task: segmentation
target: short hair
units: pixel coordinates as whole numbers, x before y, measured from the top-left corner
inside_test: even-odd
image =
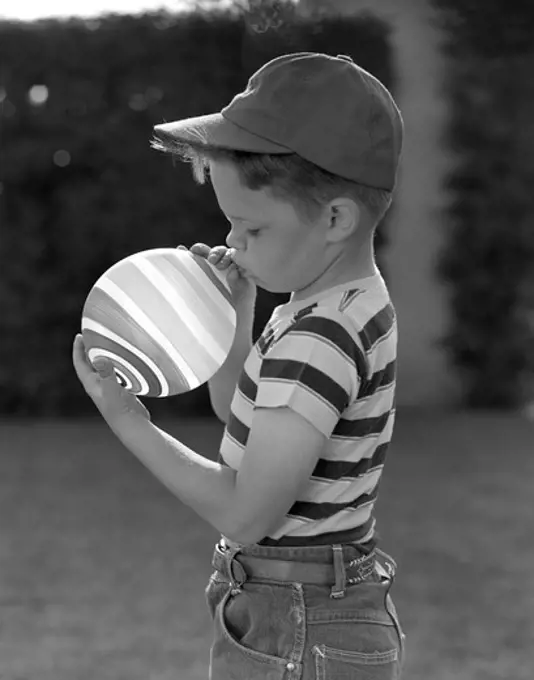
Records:
[[[292,204],[299,217],[307,223],[313,223],[319,218],[327,204],[335,198],[347,197],[353,200],[367,212],[372,229],[376,227],[391,205],[392,192],[385,190],[366,186],[333,174],[308,161],[295,153],[285,154],[258,153],[224,148],[207,145],[180,141],[163,134],[152,141],[152,148],[169,153],[183,161],[191,163],[193,175],[197,184],[205,185],[208,174],[210,161],[229,162],[235,167],[242,185],[251,190],[269,188],[274,197]]]

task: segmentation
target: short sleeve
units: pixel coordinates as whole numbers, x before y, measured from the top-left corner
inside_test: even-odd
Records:
[[[288,407],[300,414],[326,436],[330,437],[342,413],[352,401],[356,399],[366,364],[365,355],[355,340],[354,333],[349,332],[347,325],[334,317],[314,313],[303,317],[293,324],[268,351],[262,360],[255,403],[255,407]]]

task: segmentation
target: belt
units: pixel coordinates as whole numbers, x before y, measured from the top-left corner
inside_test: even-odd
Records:
[[[265,558],[241,554],[229,555],[229,551],[216,544],[211,565],[230,581],[234,580],[242,584],[250,579],[263,579],[287,582],[296,582],[306,584],[326,585],[335,583],[335,572],[333,563],[329,564],[298,562]],[[371,553],[363,555],[344,564],[348,584],[357,583],[368,579],[375,570],[376,560],[376,555],[374,549]]]

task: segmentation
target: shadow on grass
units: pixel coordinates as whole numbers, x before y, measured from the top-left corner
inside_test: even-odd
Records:
[[[31,680],[207,680],[211,625],[202,594],[211,570],[210,559],[216,532],[170,494],[143,466],[118,443],[99,419],[81,421],[7,422],[0,423],[0,560],[1,590],[0,679]],[[534,476],[533,425],[512,416],[497,414],[437,414],[411,411],[400,412],[376,508],[382,547],[395,556],[400,567],[393,593],[408,637],[406,680],[531,680],[534,631],[533,573],[534,567],[532,480]],[[215,459],[223,428],[214,418],[157,423],[200,453]]]

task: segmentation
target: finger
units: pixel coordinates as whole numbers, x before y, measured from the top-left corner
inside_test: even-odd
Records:
[[[238,278],[239,274],[239,273],[236,266],[233,262],[228,268],[227,272],[226,277],[227,282],[231,285],[235,284]]]
[[[182,245],[181,245],[177,246],[178,251],[179,250],[183,250],[186,251],[188,250],[186,246]]]
[[[222,268],[226,268],[230,266],[233,262],[232,253],[230,249],[228,249],[224,254],[219,262],[219,266]]]
[[[230,286],[233,287],[242,283],[244,277],[242,272],[236,264],[232,262],[229,266],[227,270],[226,279]]]
[[[85,384],[90,384],[90,381],[94,381],[97,376],[103,379],[113,377],[116,381],[116,376],[112,362],[108,359],[104,357],[100,357],[93,365],[88,358],[85,348],[82,334],[77,334],[74,341],[73,354],[73,362],[79,378]]]
[[[228,250],[225,246],[217,246],[211,249],[208,257],[208,261],[212,264],[217,264],[224,257]]]
[[[88,359],[85,348],[82,334],[76,334],[74,341],[73,348],[73,359],[78,366],[85,368],[93,372],[92,366]]]
[[[91,382],[95,379],[96,372],[87,357],[83,339],[81,334],[77,334],[74,339],[72,357],[75,370],[79,379],[85,386],[89,386]]]
[[[191,246],[190,250],[192,253],[206,257],[208,256],[211,249],[207,244],[201,243],[197,243],[192,246]]]
[[[112,362],[108,359],[100,357],[99,359],[95,361],[95,365],[94,366],[99,375],[102,379],[113,378],[115,381],[116,379],[114,368]]]

